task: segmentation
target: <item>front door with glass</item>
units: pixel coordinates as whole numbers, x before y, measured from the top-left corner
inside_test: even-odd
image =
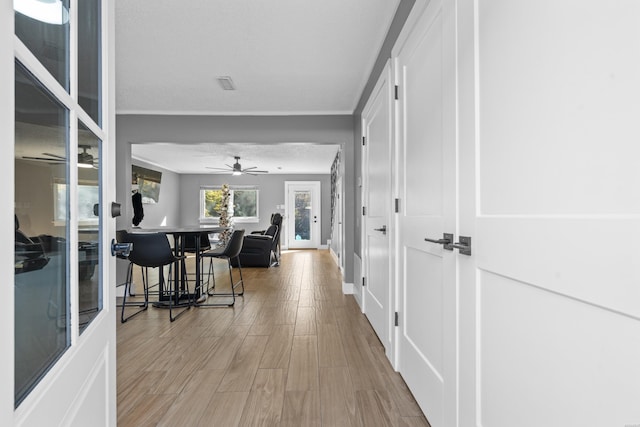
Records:
[[[320,244],[320,182],[299,182],[287,181],[285,183],[287,199],[286,216],[286,232],[288,248],[318,248]]]

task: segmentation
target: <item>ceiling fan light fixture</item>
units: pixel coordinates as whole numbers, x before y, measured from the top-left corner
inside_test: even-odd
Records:
[[[14,10],[21,14],[42,22],[57,25],[63,25],[69,22],[69,12],[61,0],[14,0]]]
[[[84,146],[82,146],[83,152],[79,153],[78,154],[78,167],[81,168],[91,168],[94,166],[93,161],[94,159],[92,155],[86,152],[86,151],[88,147]]]
[[[234,170],[232,173],[233,176],[237,176],[242,175],[242,172],[240,171]]]
[[[235,84],[233,82],[230,76],[217,76],[216,79],[223,90],[236,90]]]

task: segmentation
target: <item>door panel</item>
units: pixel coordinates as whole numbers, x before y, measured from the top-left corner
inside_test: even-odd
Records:
[[[456,233],[456,155],[454,98],[455,94],[454,82],[446,74],[453,59],[450,20],[453,5],[439,1],[431,1],[411,32],[397,51],[396,73],[400,89],[398,122],[399,160],[399,191],[403,206],[398,217],[399,229],[398,237],[400,278],[399,301],[398,364],[399,370],[415,397],[432,427],[455,425],[457,416],[456,407],[457,379],[456,300],[457,296],[456,253],[444,249],[442,245],[425,241],[425,238],[440,240],[444,233]]]
[[[640,171],[637,167],[639,131],[636,118],[640,112],[640,60],[636,54],[640,32],[636,23],[640,8],[636,2],[582,2],[579,11],[567,3],[501,0],[464,5],[461,15],[477,15],[475,35],[466,34],[466,46],[475,46],[476,63],[459,71],[464,81],[476,81],[475,95],[462,98],[461,131],[461,157],[474,160],[472,167],[461,170],[461,194],[468,194],[475,204],[461,210],[460,233],[474,237],[474,255],[462,264],[459,275],[475,285],[461,287],[461,343],[462,389],[470,391],[460,398],[463,414],[476,425],[495,426],[631,425],[640,421],[640,369],[637,362],[640,352],[640,269],[640,253],[627,244],[640,237],[640,200],[637,195]]]
[[[442,383],[442,343],[443,325],[442,306],[429,301],[443,301],[443,264],[441,255],[435,255],[425,251],[421,251],[412,247],[408,247],[405,256],[407,266],[406,271],[407,278],[416,278],[421,277],[420,286],[411,287],[411,299],[407,300],[405,305],[406,315],[405,339],[410,346],[412,351],[418,354],[425,360],[433,374],[438,378],[438,382]]]
[[[634,344],[640,335],[640,322],[630,320],[627,316],[584,303],[575,299],[561,296],[530,284],[485,271],[479,273],[480,293],[479,334],[483,343],[479,354],[480,368],[480,392],[482,396],[482,426],[507,425],[506,420],[514,420],[517,425],[537,426],[544,425],[562,425],[561,419],[571,419],[574,425],[618,425],[611,420],[620,409],[637,407],[638,387],[632,379],[640,379],[640,345]],[[611,369],[610,361],[626,369]]]
[[[391,258],[390,246],[394,232],[390,217],[391,197],[392,134],[392,97],[391,66],[387,64],[381,75],[363,112],[363,134],[367,140],[363,148],[363,205],[366,209],[366,214],[363,219],[364,234],[363,251],[363,268],[366,285],[363,289],[363,310],[383,345],[388,358],[393,361],[392,331],[392,296],[394,289],[391,278]]]
[[[15,93],[13,110],[7,127],[15,129],[11,156],[13,165],[9,186],[13,187],[15,214],[20,223],[21,234],[16,230],[15,269],[12,273],[16,291],[14,300],[15,316],[6,326],[17,333],[10,347],[15,357],[9,364],[16,374],[15,409],[8,418],[0,412],[0,424],[28,426],[57,425],[116,425],[116,418],[114,297],[111,288],[115,261],[108,252],[109,243],[115,232],[108,207],[115,198],[115,128],[112,77],[113,38],[108,36],[114,6],[111,2],[83,1],[60,27],[42,22],[15,12],[16,38],[11,38],[17,71],[7,81]],[[58,44],[49,39],[61,36],[61,29],[80,38],[79,43],[68,43],[68,35],[61,38],[66,43]],[[60,48],[54,54],[60,61],[40,63],[50,57],[46,51],[50,47]],[[5,403],[9,403],[12,396],[3,393]],[[62,69],[66,70],[62,79],[55,74]],[[64,111],[64,121],[56,112]]]

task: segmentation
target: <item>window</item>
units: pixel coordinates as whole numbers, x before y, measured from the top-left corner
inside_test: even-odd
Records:
[[[258,196],[259,190],[255,187],[242,187],[238,186],[230,189],[228,212],[231,219],[235,222],[259,222]],[[200,221],[205,222],[209,221],[213,222],[217,222],[222,201],[222,191],[221,187],[201,187],[200,192]]]
[[[79,183],[78,188],[78,222],[80,226],[96,228],[98,227],[99,218],[95,215],[93,210],[95,205],[99,203],[99,188],[97,184],[85,185]],[[66,205],[67,192],[66,183],[56,183],[53,184],[54,192],[54,211],[55,215],[54,222],[56,226],[65,224],[66,220]]]

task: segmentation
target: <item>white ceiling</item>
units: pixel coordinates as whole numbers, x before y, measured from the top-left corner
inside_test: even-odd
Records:
[[[352,114],[373,67],[400,0],[187,0],[180,2],[164,0],[129,0],[116,2],[116,109],[118,114],[263,115]],[[272,173],[328,173],[339,147],[307,144],[205,144],[185,145],[176,140],[175,143],[132,145],[132,157],[180,173],[214,173],[206,166],[219,167],[234,163],[234,156],[240,155],[242,167],[256,166]],[[238,90],[225,92],[215,79],[219,76],[231,76]]]
[[[185,0],[180,2],[164,0],[127,0],[116,2],[116,109],[118,114],[140,113],[221,115],[290,114],[351,114],[355,109],[400,0]],[[216,76],[231,76],[237,87],[237,91],[223,91],[216,81]]]
[[[233,143],[174,144],[170,143],[132,144],[132,158],[147,162],[181,174],[195,174],[230,173],[209,169],[213,168],[224,168],[226,164],[232,166],[235,162],[234,156],[240,156],[240,163],[243,169],[254,167],[258,170],[265,170],[272,174],[330,174],[331,166],[339,149],[338,145],[324,144],[292,143],[271,144]]]

